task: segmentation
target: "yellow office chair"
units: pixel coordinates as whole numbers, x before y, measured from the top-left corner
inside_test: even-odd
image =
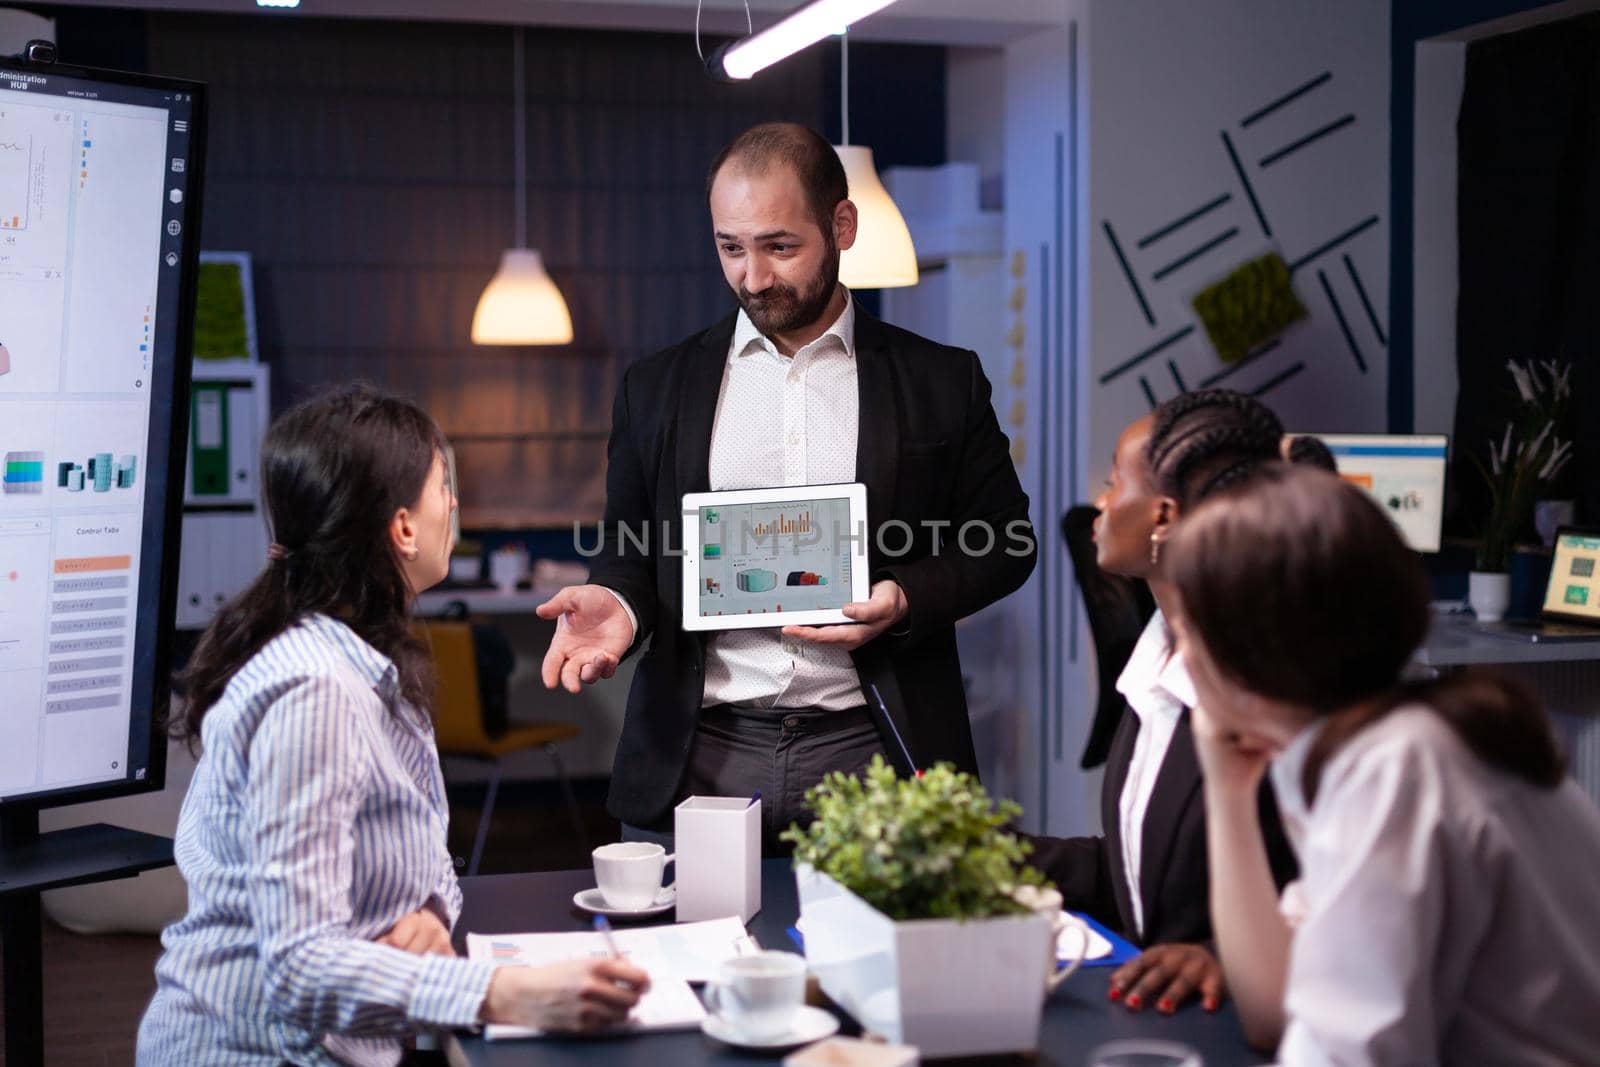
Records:
[[[491,738],[484,727],[479,676],[470,622],[429,620],[418,622],[422,637],[432,648],[437,680],[435,725],[439,755],[472,759],[489,765],[491,774],[467,872],[470,877],[478,872],[501,777],[503,756],[538,746],[549,757],[557,773],[575,833],[587,853],[589,845],[580,810],[566,771],[554,745],[580,735],[578,727],[565,723],[512,724],[503,735]]]

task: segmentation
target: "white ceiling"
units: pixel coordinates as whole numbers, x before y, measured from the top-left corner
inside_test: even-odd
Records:
[[[57,0],[68,6],[122,7],[158,11],[195,11],[250,14],[279,19],[341,17],[477,22],[627,30],[692,32],[695,16],[695,0],[302,0],[297,10],[260,9],[253,0]],[[860,39],[965,46],[997,46],[1063,21],[1065,0],[900,0],[885,10],[856,24],[851,35]],[[744,0],[704,0],[702,27],[708,33],[726,35],[745,31]],[[798,5],[799,0],[748,0],[757,30]]]

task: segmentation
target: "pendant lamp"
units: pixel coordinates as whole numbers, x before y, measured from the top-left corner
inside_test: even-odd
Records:
[[[842,144],[834,146],[846,172],[850,199],[859,211],[855,244],[841,254],[840,282],[852,289],[876,289],[915,286],[919,278],[915,249],[903,216],[877,176],[871,148],[849,144],[848,34],[841,34],[841,70]]]
[[[527,247],[526,230],[525,143],[524,30],[519,26],[514,32],[514,76],[515,126],[514,130],[516,247],[504,250],[498,270],[477,302],[471,329],[471,342],[482,345],[560,345],[572,342],[573,330],[567,304],[546,270],[539,252]]]

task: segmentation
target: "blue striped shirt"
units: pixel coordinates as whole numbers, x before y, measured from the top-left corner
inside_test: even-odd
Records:
[[[427,717],[399,696],[396,666],[339,621],[311,615],[271,641],[240,670],[202,722],[203,753],[181,811],[175,857],[188,888],[188,913],[165,930],[156,993],[139,1028],[138,1064],[394,1064],[401,1057],[402,1036],[417,1029],[470,1026],[477,1021],[493,968],[464,959],[415,955],[373,942],[404,916],[426,906],[452,927],[462,902],[446,841],[448,810],[433,732]]]

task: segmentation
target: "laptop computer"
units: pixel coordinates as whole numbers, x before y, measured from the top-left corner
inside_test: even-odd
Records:
[[[1600,640],[1600,528],[1569,527],[1560,527],[1555,536],[1551,569],[1539,618],[1534,621],[1505,620],[1501,622],[1480,624],[1481,629],[1533,641]]]

